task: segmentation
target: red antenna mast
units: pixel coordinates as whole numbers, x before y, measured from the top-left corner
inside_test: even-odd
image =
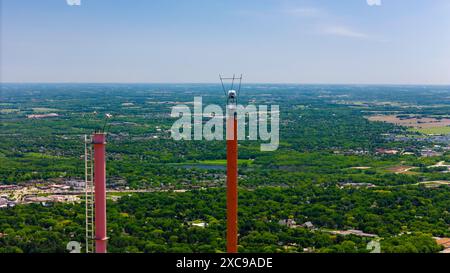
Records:
[[[86,145],[86,154],[85,152],[86,168],[86,252],[88,253],[93,251],[93,241],[95,238],[95,253],[107,253],[107,233],[106,210],[106,136],[105,129],[107,122],[105,119],[105,123],[101,130],[96,131],[92,134],[90,143],[88,143],[87,137],[85,137]],[[112,117],[110,114],[106,114],[106,120]],[[92,162],[92,145],[93,147],[93,165]]]
[[[94,147],[94,173],[95,201],[95,245],[96,253],[107,253],[107,240],[106,217],[106,158],[105,154],[106,136],[105,132],[97,132],[92,135],[92,143]]]
[[[238,125],[237,120],[237,114],[236,109],[238,92],[240,91],[242,79],[242,75],[239,77],[234,76],[231,78],[224,78],[220,75],[219,75],[223,89],[227,98],[226,134],[227,142],[226,140],[227,146],[227,253],[238,253],[238,152],[237,129]],[[231,81],[231,89],[227,91],[224,86],[224,80],[228,80]],[[236,80],[239,80],[239,85],[237,90],[233,90]]]

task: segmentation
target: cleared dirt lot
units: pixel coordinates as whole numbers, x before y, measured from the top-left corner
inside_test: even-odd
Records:
[[[421,129],[430,128],[450,126],[450,119],[447,118],[439,119],[427,117],[401,117],[394,115],[374,115],[367,118],[371,121],[379,121],[384,122],[393,123],[397,125],[417,128]]]
[[[413,172],[410,172],[410,170],[416,168],[412,166],[395,166],[393,167],[387,168],[387,171],[392,172],[396,174],[413,174]]]

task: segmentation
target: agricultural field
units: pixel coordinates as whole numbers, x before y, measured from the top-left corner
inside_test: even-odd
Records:
[[[450,132],[450,118],[435,118],[411,116],[397,115],[375,115],[368,118],[371,121],[378,121],[396,124],[396,125],[415,128],[422,132],[428,132],[432,131],[444,134]]]
[[[450,134],[450,125],[448,125],[444,127],[436,127],[422,128],[416,129],[418,132],[429,135],[446,135]]]

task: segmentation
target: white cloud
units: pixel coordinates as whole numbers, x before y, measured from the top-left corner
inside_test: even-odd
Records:
[[[371,6],[381,6],[382,3],[381,0],[366,0],[368,5]]]
[[[285,10],[286,13],[291,14],[296,16],[305,17],[318,17],[322,15],[322,11],[316,8],[310,7],[301,7],[297,8],[294,8]]]
[[[357,38],[364,39],[369,38],[369,35],[365,34],[366,33],[359,32],[348,27],[342,26],[331,26],[323,29],[324,33],[342,37]]]
[[[71,6],[80,6],[81,4],[81,0],[66,0],[67,4]]]

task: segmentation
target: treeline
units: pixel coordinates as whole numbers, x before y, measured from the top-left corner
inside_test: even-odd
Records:
[[[373,239],[351,236],[332,235],[329,230],[358,229],[381,236],[382,252],[436,252],[441,250],[431,236],[450,236],[448,228],[450,217],[447,211],[450,202],[446,197],[450,191],[449,187],[442,187],[438,189],[428,189],[420,187],[404,187],[387,190],[341,190],[335,187],[322,188],[310,184],[302,187],[288,188],[262,188],[250,191],[241,190],[239,200],[240,252],[301,252],[305,251],[326,252],[367,252],[366,245]],[[225,252],[225,229],[226,210],[225,190],[219,189],[181,193],[152,193],[124,195],[118,202],[108,202],[108,231],[110,238],[108,249],[112,252]],[[18,206],[12,209],[0,210],[0,252],[64,252],[66,243],[73,240],[84,242],[84,208],[83,204],[75,205],[55,204],[49,207],[37,205]],[[314,225],[313,230],[305,227],[289,228],[278,223],[284,219],[294,219],[299,225],[308,221]],[[192,226],[193,222],[205,222],[206,228]]]

